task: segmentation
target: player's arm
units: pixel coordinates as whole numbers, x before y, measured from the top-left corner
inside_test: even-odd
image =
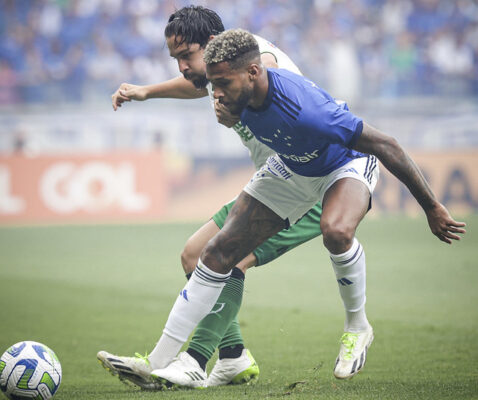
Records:
[[[141,101],[153,98],[166,98],[189,99],[194,99],[203,97],[208,94],[206,89],[197,89],[192,83],[181,76],[156,84],[140,86],[127,83],[122,83],[112,96],[112,105],[115,112],[124,102],[128,102],[132,100]]]
[[[447,209],[438,201],[419,168],[415,163],[395,139],[377,130],[364,122],[362,133],[354,146],[356,150],[377,156],[384,166],[402,182],[406,185],[412,194],[424,210],[426,214],[431,231],[441,240],[447,243],[451,244],[452,240],[461,240],[457,233],[466,233],[463,228],[466,224],[462,222],[458,222],[452,219]]]
[[[231,128],[240,121],[240,116],[235,115],[231,114],[227,108],[216,100],[215,99],[214,105],[216,117],[218,122],[226,127]],[[261,54],[261,61],[265,68],[278,68],[276,57],[271,53],[266,52]]]

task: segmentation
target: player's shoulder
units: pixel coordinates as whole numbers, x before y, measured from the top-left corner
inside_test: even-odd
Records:
[[[308,85],[307,81],[303,76],[293,72],[287,69],[281,68],[268,68],[274,82],[273,83],[276,89],[286,88],[298,90],[302,90]]]
[[[254,34],[253,35],[257,42],[260,50],[264,49],[278,49],[278,47],[268,40],[258,35]]]
[[[303,77],[285,69],[278,69],[270,68],[268,71],[271,88],[271,101],[285,114],[292,118],[291,124],[297,124],[301,117],[303,111],[304,105],[307,100],[304,94]]]
[[[301,75],[300,69],[297,66],[290,58],[287,54],[271,42],[263,37],[257,35],[253,35],[255,38],[259,46],[259,50],[261,54],[268,53],[272,54],[276,60],[278,66],[281,68],[287,69]]]
[[[274,85],[285,87],[299,91],[305,95],[309,95],[310,94],[315,97],[315,96],[324,97],[328,100],[333,100],[331,96],[322,88],[314,82],[303,76],[290,71],[285,69],[278,68],[276,69],[268,69],[271,73],[273,77]]]
[[[298,111],[299,120],[307,121],[310,119],[315,120],[317,114],[323,112],[327,113],[335,107],[339,107],[333,98],[328,93],[313,82],[306,78],[284,69],[268,69],[272,82],[274,96],[278,99],[285,99],[288,106],[292,106]]]

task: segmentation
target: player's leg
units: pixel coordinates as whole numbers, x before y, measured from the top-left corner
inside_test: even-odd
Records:
[[[248,383],[258,378],[259,368],[250,351],[245,348],[237,316],[241,303],[244,284],[244,275],[247,269],[256,264],[256,256],[252,253],[238,263],[237,268],[233,269],[231,276],[220,295],[216,304],[211,312],[199,323],[189,344],[186,354],[180,353],[179,357],[169,365],[162,373],[162,377],[172,385],[191,387],[201,386],[206,383],[196,379],[199,376],[203,378],[206,365],[219,345],[219,357],[212,371],[211,380],[207,380],[207,386],[219,386],[231,383],[235,384]],[[199,257],[199,247],[198,242],[203,241],[206,236],[222,227],[233,203],[229,203],[213,216],[213,222],[208,222],[195,233],[188,241],[182,255],[183,263],[192,261],[196,256],[196,264]],[[185,271],[189,271],[188,265],[183,265]],[[207,226],[213,224],[217,228]]]
[[[246,192],[242,191],[232,208],[227,217],[224,226],[217,235],[211,239],[202,251],[200,259],[204,265],[206,265],[216,274],[222,274],[229,273],[231,269],[231,265],[236,265],[262,243],[286,227],[286,222],[276,213],[270,208]]]
[[[241,304],[244,284],[244,277],[246,270],[256,264],[256,256],[252,253],[241,260],[233,271],[229,280],[221,293],[216,304],[211,312],[199,323],[189,344],[187,351],[198,363],[203,370],[219,344],[219,358],[213,370],[221,370],[221,360],[227,360],[228,365],[227,374],[217,374],[222,379],[214,381],[219,385],[239,382],[238,374],[242,382],[247,382],[257,377],[259,373],[258,367],[249,351],[245,348],[237,316]],[[234,203],[232,200],[220,209],[209,221],[190,237],[182,253],[181,259],[185,272],[192,271],[197,263],[202,249],[205,245],[223,226],[227,216]]]
[[[181,255],[181,261],[183,269],[186,275],[192,273],[196,266],[201,252],[210,239],[212,239],[220,230],[224,225],[227,216],[235,201],[235,200],[225,205],[206,223],[195,232],[187,241]],[[255,252],[253,252],[248,255],[236,265],[244,274],[251,267],[255,266],[257,262]]]
[[[362,247],[355,237],[355,230],[367,211],[370,199],[369,191],[362,182],[351,178],[346,178],[338,181],[328,190],[324,198],[324,206],[321,224],[324,244],[329,251],[332,262],[337,278],[341,295],[346,311],[345,331],[361,331],[368,327],[368,323],[363,313],[363,318],[354,319],[354,314],[364,309],[366,299],[365,290],[365,257]]]
[[[346,315],[340,353],[336,361],[334,373],[337,378],[347,378],[356,374],[364,366],[367,351],[373,339],[373,331],[366,317],[365,309],[366,295],[366,273],[365,254],[361,245],[355,237],[356,228],[369,209],[371,194],[373,187],[363,180],[348,176],[340,177],[327,190],[323,199],[323,211],[321,223],[324,245],[328,249],[339,287],[340,294],[344,304]]]
[[[224,226],[216,236],[209,241],[202,253],[197,266],[186,286],[182,291],[174,305],[156,349],[159,357],[155,358],[156,365],[161,365],[151,373],[161,382],[169,375],[166,367],[171,361],[182,345],[187,339],[196,324],[212,310],[226,282],[231,274],[231,266],[236,265],[260,244],[283,228],[285,224],[283,219],[262,203],[243,191],[237,199],[228,216]]]
[[[216,304],[213,309],[198,325],[191,340],[187,351],[199,364],[202,369],[205,370],[206,365],[226,332],[231,328],[232,332],[228,333],[235,339],[230,345],[231,347],[240,346],[244,349],[244,345],[238,322],[233,324],[241,304],[244,284],[244,272],[234,268],[230,278],[220,295]],[[198,262],[199,257],[202,250],[207,243],[220,229],[224,224],[226,218],[234,202],[231,202],[223,207],[213,218],[204,225],[189,238],[181,255],[182,264],[188,280]]]
[[[226,385],[230,383],[246,383],[256,379],[259,373],[259,369],[249,350],[245,349],[237,318],[237,314],[241,304],[244,285],[244,273],[238,268],[233,268],[231,275],[213,308],[206,317],[201,320],[197,327],[186,351],[183,352],[165,368],[154,371],[153,374],[167,387],[173,386],[184,387],[213,386]],[[213,368],[215,379],[211,385],[205,373],[207,363],[220,343],[225,343],[223,348],[219,350],[219,359]]]
[[[134,357],[129,357],[119,356],[103,351],[98,352],[97,357],[103,367],[118,377],[125,382],[130,382],[144,389],[155,390],[161,389],[163,385],[159,385],[153,381],[150,375],[153,369],[155,355],[159,352],[157,345],[148,357],[143,357],[138,354]],[[181,260],[183,268],[187,276],[191,274],[195,267],[200,253],[205,245],[220,229],[214,221],[210,220],[200,228],[189,238],[181,255]],[[217,345],[212,345],[212,351],[213,353]],[[217,338],[218,344],[221,338]],[[207,379],[204,372],[204,380]],[[224,323],[228,325],[230,321]]]
[[[167,363],[171,360],[171,350],[179,349],[181,341],[185,341],[192,329],[190,329],[197,317],[208,307],[206,314],[212,309],[222,288],[211,289],[215,282],[227,280],[230,269],[266,240],[289,225],[289,221],[294,223],[316,204],[318,197],[315,187],[310,183],[315,183],[318,179],[296,176],[286,168],[281,159],[277,156],[270,158],[265,166],[253,176],[239,196],[227,217],[225,224],[218,234],[208,242],[203,251],[196,267],[185,289],[188,295],[194,295],[194,301],[186,301],[182,295],[176,301],[158,345],[161,349],[162,362]],[[162,375],[166,376],[167,368],[161,368],[152,372],[152,376],[156,376],[162,383]]]
[[[167,336],[163,343],[168,343],[168,349],[175,346],[168,338],[179,339],[186,342],[185,330],[179,332],[178,326],[181,325],[186,328],[187,322],[192,323],[200,313],[199,309],[206,304],[212,303],[208,311],[212,310],[218,296],[214,296],[214,303],[211,302],[212,293],[218,293],[217,286],[215,291],[211,288],[219,281],[224,281],[228,279],[231,273],[231,265],[236,265],[261,243],[284,227],[284,220],[262,203],[243,191],[229,213],[223,227],[217,235],[208,242],[188,283],[186,290],[189,295],[198,293],[198,307],[191,307],[189,299],[183,300],[179,297],[167,323],[163,336]],[[161,350],[161,339],[158,346],[163,353],[167,353],[167,349]],[[184,321],[187,314],[189,321]],[[237,292],[237,287],[232,289]],[[236,277],[240,276],[239,272]]]
[[[275,235],[267,240],[259,246],[236,266],[244,272],[254,266],[262,266],[272,261],[303,243],[308,241],[321,235],[320,224],[320,218],[322,211],[320,202],[312,208],[295,224],[288,229],[283,229]],[[227,358],[228,345],[234,345],[240,342],[235,342],[231,335],[231,329],[229,328],[219,345],[219,357],[222,358]],[[221,357],[222,349],[224,351]]]
[[[241,271],[233,271],[231,279],[226,285],[214,308],[217,312],[208,314],[199,324],[196,329],[187,351],[196,359],[203,368],[221,342],[220,357],[238,358],[244,347],[244,343],[237,318],[237,314],[242,298],[244,277],[246,270],[256,264],[256,257],[252,252],[236,266]],[[200,253],[209,240],[223,227],[228,214],[234,203],[234,200],[224,206],[204,225],[189,238],[181,255],[182,264],[187,276],[192,272],[197,264]]]
[[[303,243],[321,235],[320,226],[321,205],[317,204],[295,224],[288,229],[284,229],[263,243],[254,250],[252,254],[247,257],[237,266],[242,269],[254,266],[260,266],[270,262]],[[236,317],[226,332],[219,345],[219,357],[215,365],[208,378],[207,386],[214,386],[223,385],[229,383],[244,383],[256,379],[259,369],[253,357],[247,349],[241,348],[239,339],[231,328],[238,323]]]
[[[238,321],[237,316],[230,321],[231,316],[227,309],[216,313],[209,314],[201,321],[196,329],[187,351],[201,364],[210,359],[216,347],[219,347],[219,357],[208,379],[208,386],[216,386],[231,383],[248,382],[258,377],[259,369],[249,351],[245,348]],[[253,266],[261,266],[270,262],[301,244],[314,238],[321,234],[320,227],[321,205],[317,204],[295,224],[288,229],[282,230],[259,246],[251,253],[238,263],[237,267],[244,273]],[[108,370],[117,375],[123,380],[127,380],[145,388],[154,389],[155,385],[149,376],[151,368],[142,357],[121,357],[101,351],[98,356]],[[213,218],[196,231],[187,242],[181,257],[185,273],[193,270],[204,244],[222,227],[232,204],[232,202],[222,208]],[[220,306],[222,295],[228,286],[228,282],[216,304],[215,308]],[[217,327],[213,326],[218,322],[223,325]],[[130,373],[122,373],[127,369],[131,369]],[[224,334],[224,325],[229,324]],[[223,332],[223,338],[217,331]]]
[[[254,361],[250,361],[247,367],[242,356],[243,349],[248,356],[247,360],[253,359],[248,350],[244,348],[244,344],[237,318],[237,313],[242,300],[244,273],[250,267],[255,265],[256,261],[255,255],[251,253],[237,265],[239,269],[228,282],[222,292],[215,307],[217,311],[208,315],[200,322],[190,343],[188,352],[199,364],[203,372],[206,364],[224,337],[223,348],[220,352],[222,356],[230,358],[228,376],[222,376],[223,381],[230,378],[226,385],[240,374],[247,381],[258,376],[258,368]],[[117,356],[101,350],[97,356],[102,365],[114,375],[118,376],[121,380],[131,382],[145,389],[154,389],[158,387],[150,377],[152,369],[149,363],[149,359],[154,358],[155,349],[147,359],[138,354],[134,357]],[[209,240],[220,230],[234,202],[226,205],[189,238],[181,255],[182,265],[188,279],[196,266],[201,251]],[[228,307],[220,307],[226,303]],[[239,350],[241,354],[236,356]],[[199,384],[196,380],[193,384]]]
[[[262,266],[272,261],[296,247],[321,235],[320,223],[322,211],[321,203],[317,203],[298,221],[287,229],[282,230],[259,246],[252,252],[257,260],[256,266]]]

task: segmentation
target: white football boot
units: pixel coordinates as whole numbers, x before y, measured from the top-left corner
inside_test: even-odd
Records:
[[[156,369],[151,372],[151,376],[157,385],[161,385],[165,389],[190,388],[204,388],[206,385],[207,373],[203,370],[202,370],[198,362],[186,352],[181,352],[168,366],[162,369]]]
[[[369,328],[365,331],[356,333],[354,332],[345,332],[341,338],[341,344],[339,354],[336,360],[334,371],[335,378],[344,379],[350,378],[357,374],[365,365],[368,350],[374,338],[372,327],[369,324]]]
[[[207,380],[207,386],[218,386],[230,384],[250,384],[255,382],[258,378],[259,372],[259,368],[257,364],[249,350],[244,349],[240,357],[236,358],[230,358],[218,359]]]
[[[112,375],[117,376],[123,383],[132,383],[146,390],[161,390],[162,386],[157,384],[152,378],[151,375],[152,369],[149,363],[147,356],[143,356],[137,353],[136,352],[135,357],[126,357],[114,355],[104,351],[97,352],[97,358],[104,368],[109,371]]]

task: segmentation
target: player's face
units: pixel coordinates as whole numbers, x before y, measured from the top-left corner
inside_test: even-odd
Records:
[[[235,70],[230,68],[227,62],[207,65],[207,78],[212,84],[215,98],[229,110],[233,115],[240,115],[242,111],[246,108],[253,95],[253,84],[249,78],[249,74],[246,68]]]
[[[177,44],[181,42],[181,36],[172,36],[167,38],[167,43],[171,57],[176,59],[180,71],[186,79],[190,81],[199,89],[205,88],[208,83],[206,76],[206,66],[203,59],[204,48],[201,48],[198,43],[187,44],[185,43]]]

